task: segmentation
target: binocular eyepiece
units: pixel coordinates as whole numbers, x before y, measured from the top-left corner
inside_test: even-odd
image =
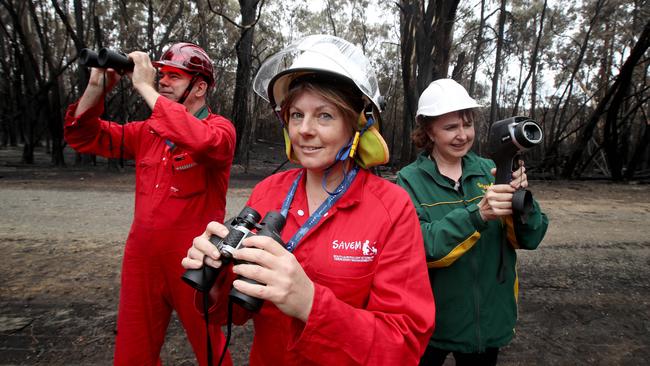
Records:
[[[279,212],[273,211],[268,212],[260,222],[260,214],[252,208],[245,206],[237,217],[233,218],[228,225],[230,230],[227,236],[223,238],[213,235],[209,239],[211,243],[215,245],[220,252],[222,267],[233,262],[233,251],[241,247],[244,239],[253,235],[268,236],[283,245],[280,234],[285,224],[285,219]],[[182,280],[197,290],[203,292],[208,292],[214,284],[220,270],[204,264],[201,269],[188,270],[182,275]],[[261,307],[263,300],[244,294],[233,288],[229,295],[232,301],[252,312],[257,312]],[[239,279],[257,285],[256,281],[240,276]],[[236,265],[245,262],[235,261]]]
[[[87,48],[83,48],[79,53],[79,64],[86,67],[104,68],[103,69],[111,68],[120,73],[127,71],[133,71],[134,63],[126,54],[106,48],[100,49],[99,53]]]

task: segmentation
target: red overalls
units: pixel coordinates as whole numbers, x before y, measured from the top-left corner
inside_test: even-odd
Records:
[[[159,96],[149,119],[122,125],[98,119],[104,108],[99,105],[74,118],[76,103],[68,108],[64,129],[66,142],[78,152],[96,154],[113,158],[135,159],[136,168],[136,190],[134,220],[124,249],[114,365],[149,365],[160,364],[159,356],[172,310],[176,310],[201,366],[206,364],[206,346],[205,325],[201,316],[193,307],[193,289],[179,278],[185,272],[180,263],[195,236],[201,235],[209,221],[223,222],[225,211],[225,199],[236,139],[233,124],[223,117],[208,112],[207,107],[197,113],[198,118],[189,114],[184,106]],[[225,340],[219,328],[212,330],[213,350],[218,356]],[[232,363],[227,356],[226,364]]]
[[[293,253],[315,286],[312,310],[306,323],[283,314],[273,303],[266,301],[258,314],[253,315],[255,334],[250,356],[250,365],[337,365],[370,365],[374,366],[417,365],[434,329],[435,305],[429,281],[419,221],[409,195],[400,187],[361,169],[350,187],[340,199],[302,239]],[[263,216],[270,210],[280,211],[284,199],[298,173],[298,169],[272,175],[256,186],[247,204]],[[286,243],[309,218],[304,175],[289,209],[282,237]],[[224,322],[225,306],[230,288],[231,275],[218,279],[218,300],[210,310],[214,322]],[[241,307],[234,305],[236,323],[241,323],[251,316],[243,311]],[[200,293],[195,301],[197,309],[202,310]]]

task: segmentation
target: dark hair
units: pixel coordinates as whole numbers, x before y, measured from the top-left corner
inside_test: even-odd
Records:
[[[305,91],[313,92],[331,103],[342,113],[344,120],[349,122],[352,128],[356,129],[357,120],[364,107],[364,103],[362,95],[358,89],[353,83],[340,79],[329,77],[322,77],[318,74],[311,74],[306,77],[302,76],[297,78],[290,83],[289,92],[282,102],[280,114],[284,123],[289,120],[290,107],[297,97]]]
[[[433,148],[434,143],[431,140],[427,133],[431,126],[440,116],[428,116],[420,115],[416,117],[416,126],[411,135],[411,139],[416,147],[425,151],[430,154]],[[470,108],[457,111],[453,111],[458,113],[463,121],[474,123],[475,119],[474,108]]]

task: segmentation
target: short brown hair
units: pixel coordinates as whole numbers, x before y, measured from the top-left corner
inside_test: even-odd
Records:
[[[440,116],[428,116],[420,115],[416,117],[416,127],[411,134],[411,138],[415,146],[420,149],[429,153],[429,155],[432,151],[434,143],[429,137],[427,133],[431,126]],[[474,109],[470,108],[457,111],[463,121],[474,123],[475,120]]]
[[[345,121],[349,123],[353,130],[356,129],[358,118],[363,109],[364,103],[360,93],[355,88],[351,88],[346,84],[340,84],[330,79],[327,83],[318,81],[312,79],[291,85],[289,92],[282,102],[280,114],[285,125],[289,119],[290,107],[297,97],[306,91],[310,91],[323,98],[334,105],[342,114]]]

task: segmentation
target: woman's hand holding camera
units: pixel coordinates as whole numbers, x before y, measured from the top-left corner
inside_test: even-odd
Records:
[[[512,173],[512,180],[510,183],[511,186],[516,189],[524,189],[528,188],[528,183],[527,179],[526,170],[523,160],[518,160],[519,168]]]
[[[504,184],[492,185],[487,189],[483,198],[478,204],[480,215],[484,221],[494,220],[507,215],[512,215],[512,201],[514,192],[518,189],[524,189],[528,187],[527,176],[525,172],[524,162],[520,159],[519,164],[520,168],[513,172],[510,184]],[[492,175],[496,175],[496,170],[494,167],[491,171]]]

